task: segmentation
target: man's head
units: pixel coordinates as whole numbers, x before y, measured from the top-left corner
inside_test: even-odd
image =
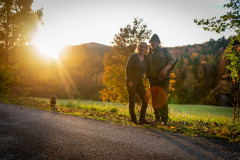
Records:
[[[153,49],[157,48],[160,44],[161,41],[160,40],[157,34],[154,34],[151,38],[149,42],[152,49]]]

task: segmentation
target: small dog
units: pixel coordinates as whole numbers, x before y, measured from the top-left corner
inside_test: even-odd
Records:
[[[56,103],[57,97],[54,95],[53,94],[50,98],[50,106],[52,110],[56,109]]]

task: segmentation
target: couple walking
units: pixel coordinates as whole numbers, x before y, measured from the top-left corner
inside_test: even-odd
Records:
[[[126,81],[127,89],[129,97],[129,110],[131,118],[134,123],[138,123],[135,112],[134,107],[135,109],[135,97],[136,93],[138,94],[140,99],[141,99],[142,105],[140,113],[139,124],[150,123],[145,120],[145,115],[147,108],[148,104],[148,100],[146,97],[146,92],[143,83],[142,79],[145,72],[150,84],[150,91],[152,99],[152,105],[154,109],[155,122],[161,122],[165,125],[168,125],[168,110],[167,95],[169,91],[169,84],[170,78],[167,73],[173,66],[176,60],[172,54],[168,49],[164,48],[160,48],[160,40],[157,34],[154,34],[149,41],[150,46],[148,50],[148,45],[144,42],[140,42],[136,48],[135,53],[132,54],[129,59],[126,66]]]

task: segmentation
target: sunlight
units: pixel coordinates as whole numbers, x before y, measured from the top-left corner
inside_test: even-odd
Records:
[[[76,88],[76,85],[70,74],[69,74],[67,70],[64,66],[58,56],[56,59],[56,62],[58,63],[56,63],[60,74],[63,86],[65,86],[65,88],[67,95],[71,97],[72,96],[69,89],[69,85],[74,86],[72,87]]]
[[[36,48],[39,54],[49,59],[50,58],[52,58],[57,59],[59,54],[63,49],[64,48],[64,44],[59,37],[60,35],[55,33],[53,30],[46,30],[44,27],[44,26],[39,25],[38,28],[38,30],[34,37],[33,42],[33,44]]]

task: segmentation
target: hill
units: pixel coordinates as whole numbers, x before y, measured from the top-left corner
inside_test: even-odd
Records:
[[[84,46],[90,48],[110,48],[110,46],[105,45],[93,42],[89,42],[91,43],[85,43],[80,45],[80,46]]]
[[[69,53],[76,54],[74,53],[81,54],[98,54],[103,55],[108,52],[110,52],[110,46],[105,45],[93,42],[89,42],[91,43],[79,44],[81,45],[67,46],[66,49],[62,52],[65,53]]]

